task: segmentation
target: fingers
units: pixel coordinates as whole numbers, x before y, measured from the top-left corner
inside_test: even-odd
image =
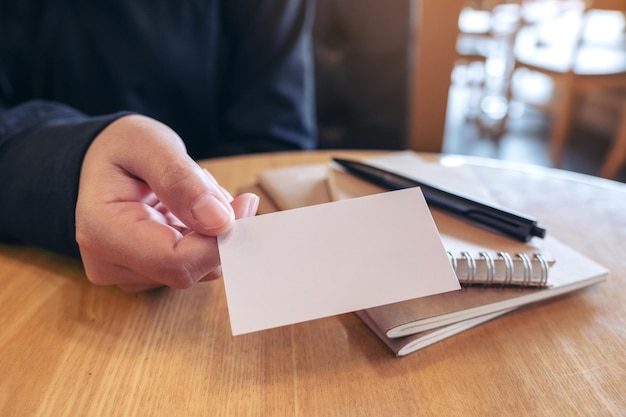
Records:
[[[199,282],[221,277],[221,270],[216,238],[202,235],[196,232],[190,232],[183,235],[168,226],[146,219],[135,224],[132,229],[132,233],[109,233],[100,230],[99,239],[92,239],[86,244],[81,245],[81,255],[87,276],[96,285],[116,285],[125,290],[140,290],[165,286],[181,289],[188,288]],[[127,219],[111,222],[110,227],[124,227]]]
[[[228,231],[235,219],[255,215],[260,198],[253,194],[245,194],[234,198],[220,186],[210,173],[202,169],[188,157],[180,139],[169,129],[159,123],[140,116],[128,116],[113,123],[99,135],[87,152],[81,173],[76,214],[76,235],[87,275],[92,282],[99,285],[116,285],[123,290],[132,292],[165,286],[176,288],[187,288],[198,282],[221,277],[221,266],[215,236]]]
[[[234,211],[236,218],[251,217],[255,215],[258,209],[259,203],[259,198],[256,194],[250,193],[246,193],[241,195],[240,195],[231,202],[231,205]]]
[[[126,292],[137,292],[160,288],[166,286],[173,287],[176,283],[167,279],[169,271],[165,272],[162,280],[150,278],[126,267],[108,262],[103,262],[101,258],[89,255],[85,250],[83,253],[83,261],[86,273],[92,283],[96,285],[111,286],[116,286]],[[216,267],[207,274],[199,278],[195,278],[189,282],[195,283],[213,280],[221,277],[221,268]],[[186,288],[190,286],[180,284],[178,288]]]
[[[181,221],[191,229],[205,235],[216,236],[228,230],[236,217],[230,203],[231,197],[222,189],[214,178],[194,162],[188,155],[178,135],[166,126],[149,118],[134,115],[122,118],[107,127],[107,141],[94,141],[87,154],[86,159],[93,153],[99,153],[107,155],[111,164],[145,182],[163,204]]]

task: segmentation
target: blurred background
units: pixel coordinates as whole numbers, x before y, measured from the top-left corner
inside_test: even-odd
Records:
[[[319,0],[315,28],[315,42],[318,118],[321,148],[370,148],[403,149],[483,156],[560,168],[615,179],[626,183],[626,0],[450,0],[443,2],[435,0]]]

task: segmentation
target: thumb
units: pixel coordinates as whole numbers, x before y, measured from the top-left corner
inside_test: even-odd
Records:
[[[215,236],[228,231],[234,222],[235,214],[230,204],[231,197],[224,193],[216,180],[189,157],[180,137],[167,126],[152,119],[141,116],[128,116],[124,122],[132,124],[132,129],[126,129],[118,124],[116,128],[121,129],[120,136],[125,138],[124,152],[120,156],[122,168],[146,182],[164,206],[168,209],[189,228],[204,235]]]
[[[172,157],[171,153],[163,163],[169,163],[172,169],[146,180],[161,202],[188,227],[204,235],[216,236],[229,230],[235,219],[235,213],[230,203],[232,197],[225,193],[216,181],[186,155],[179,155],[180,160],[172,161],[168,159]]]

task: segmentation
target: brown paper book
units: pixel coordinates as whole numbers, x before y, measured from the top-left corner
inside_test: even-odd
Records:
[[[291,209],[329,202],[331,199],[327,185],[328,171],[328,166],[316,164],[295,167],[279,168],[265,171],[258,174],[257,177],[258,184],[272,200],[276,207],[280,210]]]
[[[379,338],[396,356],[405,356],[409,354],[464,331],[472,328],[506,314],[516,309],[515,308],[499,311],[470,319],[464,320],[434,329],[418,333],[403,337],[394,338],[390,338],[385,335],[385,332],[380,329],[377,324],[368,314],[364,309],[355,313]]]

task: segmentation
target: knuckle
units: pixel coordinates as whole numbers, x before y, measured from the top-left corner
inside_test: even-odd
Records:
[[[75,231],[75,239],[77,244],[79,248],[84,249],[93,248],[98,240],[94,239],[95,235],[90,227],[81,222],[76,222]]]
[[[161,173],[161,183],[163,188],[170,191],[175,190],[181,186],[181,184],[185,184],[195,177],[195,173],[193,169],[190,169],[189,165],[182,163],[172,163],[174,164],[169,164],[163,167]]]
[[[87,247],[89,243],[89,238],[82,228],[79,228],[77,225],[75,235],[75,239],[79,247]]]
[[[222,270],[221,266],[218,266],[212,270],[208,273],[207,273],[203,279],[208,281],[218,279],[222,277]]]
[[[93,284],[97,286],[106,286],[111,284],[109,280],[104,276],[103,275],[86,271],[86,275],[88,280]]]
[[[165,262],[160,264],[156,274],[163,278],[160,281],[173,288],[180,289],[186,289],[192,287],[198,280],[191,265],[185,262]]]

